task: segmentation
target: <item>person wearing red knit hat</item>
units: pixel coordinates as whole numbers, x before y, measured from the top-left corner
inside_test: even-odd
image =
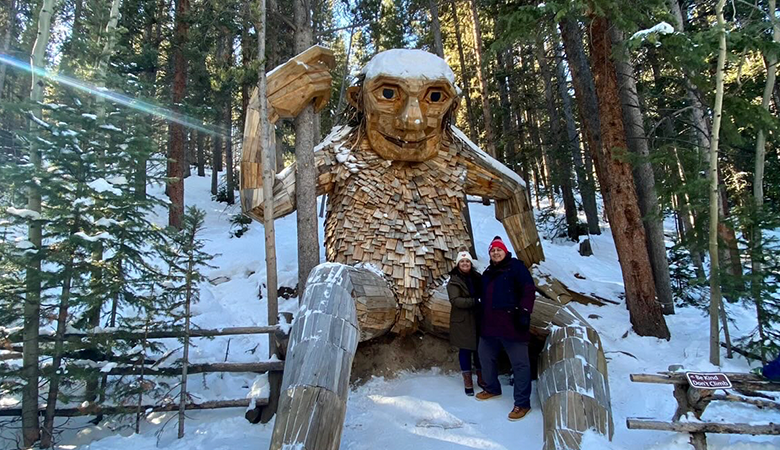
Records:
[[[487,400],[501,395],[501,386],[498,379],[497,361],[500,352],[503,348],[509,357],[514,375],[514,407],[507,417],[510,421],[521,420],[530,410],[531,374],[528,346],[530,339],[530,317],[533,310],[535,295],[535,284],[528,269],[521,261],[513,257],[500,237],[496,235],[489,247],[490,264],[483,274],[482,281],[480,336],[478,348],[485,384],[484,390],[476,395],[477,400]]]

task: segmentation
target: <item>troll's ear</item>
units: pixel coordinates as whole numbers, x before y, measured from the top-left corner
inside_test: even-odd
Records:
[[[362,106],[360,103],[360,92],[362,88],[361,84],[356,86],[350,86],[347,90],[347,99],[350,105],[357,109],[359,111],[363,110]]]

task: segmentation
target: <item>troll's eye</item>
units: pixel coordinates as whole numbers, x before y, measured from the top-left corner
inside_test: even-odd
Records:
[[[446,100],[447,96],[442,90],[438,89],[431,89],[427,95],[427,101],[434,103],[440,103]]]
[[[387,99],[389,100],[394,98],[395,96],[395,90],[391,88],[383,88],[382,93],[383,98]]]

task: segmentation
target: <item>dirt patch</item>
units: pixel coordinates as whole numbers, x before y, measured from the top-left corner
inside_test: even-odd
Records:
[[[429,334],[421,333],[416,333],[408,336],[385,335],[359,344],[353,363],[350,383],[358,386],[370,380],[373,376],[389,378],[396,378],[401,371],[421,371],[436,367],[446,372],[459,372],[458,349],[452,346],[449,341]],[[539,355],[545,342],[535,336],[529,344],[529,355],[531,362],[532,378],[536,380],[537,363]],[[506,374],[511,373],[511,366],[505,353],[501,352],[498,363],[499,373]]]
[[[417,333],[407,336],[398,336],[386,335],[359,344],[353,363],[350,382],[358,386],[369,380],[374,376],[389,378],[393,378],[403,371],[418,371],[438,367],[445,371],[459,371],[458,360],[458,350],[447,341],[429,334]]]

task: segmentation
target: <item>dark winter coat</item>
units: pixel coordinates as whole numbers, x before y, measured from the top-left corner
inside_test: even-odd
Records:
[[[507,253],[506,257],[497,264],[492,262],[483,274],[482,289],[481,336],[496,337],[524,342],[528,342],[530,338],[530,316],[533,310],[535,298],[535,284],[529,271],[521,261],[512,257],[511,253]]]
[[[473,267],[469,273],[464,275],[456,266],[450,273],[450,279],[446,289],[451,303],[450,326],[450,343],[460,349],[477,350],[478,338],[478,333],[477,329],[478,321],[477,313],[479,309],[478,296],[481,289],[481,275]]]

